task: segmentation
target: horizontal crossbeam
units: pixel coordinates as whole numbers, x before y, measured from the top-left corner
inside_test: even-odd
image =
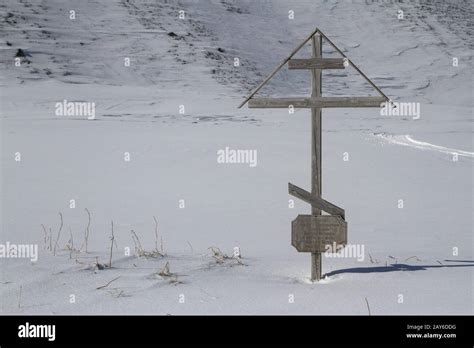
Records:
[[[308,59],[293,59],[289,60],[288,65],[288,69],[344,69],[345,67],[343,58],[312,58]]]
[[[289,194],[293,195],[293,196],[302,200],[310,204],[314,207],[322,210],[332,215],[336,215],[340,216],[345,220],[345,210],[319,197],[314,196],[310,193],[305,190],[298,187],[290,183],[288,185],[289,190]]]
[[[322,108],[365,107],[381,107],[382,103],[386,102],[386,99],[382,97],[323,97],[301,98],[294,97],[296,98],[253,98],[249,100],[248,107],[251,108],[287,108],[292,105],[295,108]]]

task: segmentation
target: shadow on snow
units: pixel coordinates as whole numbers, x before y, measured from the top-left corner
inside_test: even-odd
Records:
[[[350,273],[383,273],[387,272],[410,271],[420,271],[429,269],[434,268],[447,268],[470,267],[474,267],[474,261],[462,260],[443,260],[449,262],[458,262],[473,263],[471,264],[447,265],[417,265],[399,264],[401,263],[386,265],[388,266],[362,267],[348,268],[344,269],[334,270],[324,275],[329,277],[339,274]]]

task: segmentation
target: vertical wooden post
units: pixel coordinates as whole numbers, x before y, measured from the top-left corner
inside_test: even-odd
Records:
[[[312,141],[311,145],[312,153],[311,166],[312,170],[311,181],[311,192],[313,196],[321,197],[321,185],[322,181],[321,174],[322,174],[321,163],[322,151],[321,153],[322,135],[321,108],[312,108]],[[322,267],[322,258],[321,252],[316,252],[311,254],[311,281],[318,281],[321,279]],[[312,97],[321,97],[322,93],[322,78],[321,69],[312,69]],[[312,58],[322,58],[322,36],[318,33],[312,37]],[[312,207],[312,215],[321,215],[321,210],[313,206]]]

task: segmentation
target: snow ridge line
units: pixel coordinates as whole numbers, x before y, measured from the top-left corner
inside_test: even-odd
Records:
[[[474,152],[465,151],[446,147],[441,146],[413,139],[410,135],[392,135],[380,133],[378,134],[374,134],[376,137],[384,139],[390,143],[398,145],[407,146],[423,150],[430,150],[448,154],[474,158]]]

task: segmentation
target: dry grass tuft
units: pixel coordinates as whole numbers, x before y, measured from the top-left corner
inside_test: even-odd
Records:
[[[233,256],[231,257],[223,253],[219,248],[210,246],[212,247],[207,248],[210,249],[212,253],[212,257],[217,261],[215,262],[219,264],[223,264],[227,261],[236,261],[238,265],[245,265],[242,261],[240,254],[237,256]]]
[[[155,249],[151,251],[146,251],[142,246],[139,238],[137,234],[134,230],[131,230],[132,239],[134,243],[135,251],[138,257],[156,258],[164,256],[164,254],[158,250],[158,245],[157,240],[158,236],[156,232],[155,237],[156,235],[155,244]]]

